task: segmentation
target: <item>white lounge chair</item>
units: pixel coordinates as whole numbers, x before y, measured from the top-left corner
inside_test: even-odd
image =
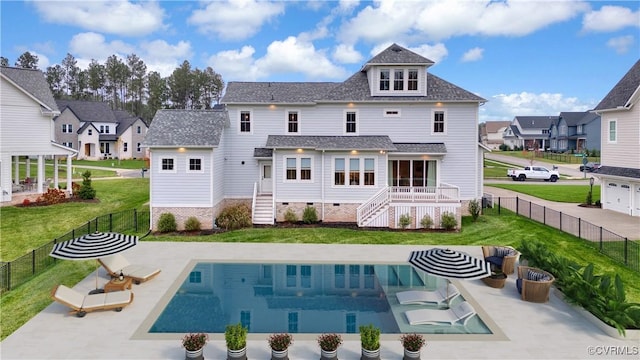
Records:
[[[406,311],[405,315],[410,325],[453,325],[457,323],[462,323],[464,326],[472,316],[477,314],[470,304],[464,301],[448,309],[441,310],[437,309],[419,309]]]
[[[99,263],[103,266],[112,277],[118,277],[121,271],[124,276],[132,279],[137,284],[148,280],[159,274],[161,270],[157,268],[153,268],[142,265],[131,265],[121,254],[117,254],[98,259]]]
[[[79,317],[83,317],[89,312],[99,310],[107,310],[114,309],[119,312],[126,306],[130,304],[133,300],[134,295],[130,290],[118,291],[113,292],[84,295],[64,285],[57,285],[52,291],[51,295],[54,300],[63,304],[71,308],[71,313],[75,313]]]
[[[447,290],[447,286],[443,286],[433,291],[419,290],[414,290],[402,291],[395,294],[399,303],[403,305],[412,304],[429,304],[442,305],[460,295],[459,291],[453,284],[449,284]]]

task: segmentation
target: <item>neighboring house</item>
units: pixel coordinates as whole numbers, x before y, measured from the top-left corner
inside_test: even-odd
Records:
[[[142,119],[121,110],[112,110],[110,104],[106,102],[75,100],[56,100],[61,112],[54,120],[56,124],[55,129],[55,137],[58,142],[78,150],[78,158],[92,160],[120,158],[118,159],[145,158],[144,152],[140,146],[148,128]]]
[[[594,113],[601,115],[601,131],[602,135],[601,152],[601,160],[602,166],[595,175],[601,179],[601,202],[603,208],[631,215],[640,217],[640,59],[632,67],[594,109]]]
[[[37,70],[7,67],[0,67],[0,190],[2,202],[15,202],[17,198],[28,198],[30,194],[42,194],[49,185],[49,179],[45,179],[45,157],[54,159],[54,178],[50,180],[58,188],[58,158],[66,159],[67,168],[67,183],[71,183],[71,158],[77,152],[53,141],[53,119],[59,112],[43,73]],[[37,159],[37,169],[36,174],[31,174],[31,159]]]
[[[516,116],[511,122],[511,126],[503,134],[503,138],[506,144],[511,147],[522,147],[526,150],[545,150],[549,148],[549,132],[552,123],[557,122],[559,116]]]
[[[158,110],[144,142],[150,153],[152,227],[156,229],[159,216],[167,212],[175,214],[180,229],[189,216],[198,217],[204,227],[212,227],[217,214],[228,204],[242,202],[251,206],[254,223],[272,224],[276,221],[283,221],[285,212],[291,209],[300,220],[305,207],[314,207],[320,220],[327,222],[357,222],[359,226],[396,228],[402,214],[412,218],[410,228],[421,228],[420,221],[428,214],[437,225],[445,212],[453,213],[459,223],[469,201],[482,198],[483,153],[487,148],[478,143],[478,107],[487,100],[427,72],[432,61],[395,44],[371,59],[359,71],[343,82],[229,82],[222,101],[223,107],[213,110]]]
[[[499,149],[501,145],[505,144],[504,140],[503,135],[512,122],[509,121],[488,121],[480,125],[481,139],[482,144],[489,148],[493,150]]]
[[[553,152],[561,152],[574,151],[582,154],[586,150],[595,150],[600,151],[600,116],[592,112],[586,111],[584,112],[561,112],[557,121],[552,123],[549,130],[550,137],[549,140],[549,150]]]

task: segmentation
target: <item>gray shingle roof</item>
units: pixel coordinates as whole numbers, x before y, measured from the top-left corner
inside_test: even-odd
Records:
[[[330,82],[229,82],[221,102],[226,104],[237,103],[307,103],[312,104],[341,83]]]
[[[613,88],[601,101],[595,108],[596,111],[601,110],[614,109],[626,106],[634,92],[640,88],[640,60],[638,60],[616,85]]]
[[[598,169],[597,174],[616,176],[623,177],[636,178],[640,179],[640,169],[634,168],[615,167],[609,166],[602,166]]]
[[[52,111],[60,111],[54,99],[47,82],[44,74],[39,70],[0,66],[0,73],[1,73],[37,99]]]
[[[429,154],[443,154],[447,153],[446,147],[444,143],[394,143],[394,146],[398,149],[390,152],[412,153]]]
[[[386,150],[384,151],[396,150],[396,148],[391,140],[388,136],[302,136],[278,135],[269,135],[265,147],[275,149],[295,149],[299,148],[321,150]]]
[[[414,64],[431,65],[435,63],[433,61],[407,49],[394,43],[386,49],[375,56],[366,63],[365,67],[370,64],[378,65],[395,64]]]
[[[56,102],[61,111],[64,111],[67,107],[73,112],[80,121],[85,122],[101,122],[116,123],[118,122],[114,113],[109,103],[97,101],[73,100],[56,100]]]
[[[549,129],[552,123],[557,123],[558,116],[516,116],[518,122],[523,129],[533,129],[537,128],[542,129]]]
[[[129,128],[140,118],[127,112],[123,110],[114,110],[114,114],[118,123],[117,128],[117,135],[119,136]]]
[[[581,120],[585,117],[586,114],[589,114],[589,112],[561,112],[559,116],[561,118],[565,120],[567,124],[567,126],[575,126],[579,124]]]
[[[187,147],[191,146],[200,147],[218,147],[225,124],[229,123],[227,110],[176,110],[162,109],[157,111],[146,135],[143,144],[148,147],[158,146],[177,147]]]
[[[273,149],[265,148],[254,148],[254,154],[253,156],[257,158],[271,158],[273,153]]]
[[[595,120],[598,120],[600,117],[601,116],[597,114],[592,112],[587,112],[583,117],[578,123],[577,125],[585,125],[590,123]]]

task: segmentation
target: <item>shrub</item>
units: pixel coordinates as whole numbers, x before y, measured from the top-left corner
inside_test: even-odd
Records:
[[[454,214],[450,212],[444,212],[441,217],[441,227],[446,230],[451,230],[457,227],[457,222],[456,218]]]
[[[82,184],[78,192],[78,196],[82,199],[86,200],[90,199],[94,199],[96,194],[96,190],[92,188],[91,181],[91,172],[89,171],[85,171],[82,175],[83,179]]]
[[[290,208],[288,208],[284,215],[284,218],[286,222],[293,223],[297,222],[298,220],[297,216],[294,211]]]
[[[24,206],[28,206],[32,203],[31,202],[28,198],[26,198],[22,201],[22,205]]]
[[[216,220],[216,224],[220,227],[229,230],[233,230],[252,226],[251,211],[248,205],[242,204],[237,204],[225,207],[218,216]]]
[[[415,352],[420,351],[420,349],[426,345],[426,341],[423,335],[415,333],[409,333],[401,335],[400,340],[404,348],[410,351]]]
[[[399,217],[398,224],[402,229],[406,229],[411,223],[412,219],[410,215],[408,214],[404,214]]]
[[[204,347],[209,338],[207,333],[191,333],[185,335],[182,339],[182,344],[185,349],[191,351],[195,351],[200,349]]]
[[[317,337],[318,344],[322,350],[327,351],[335,351],[342,343],[342,338],[340,334],[332,333],[323,333]]]
[[[372,351],[380,349],[380,329],[372,324],[368,325],[361,325],[359,328],[361,343],[361,347],[366,350]]]
[[[311,206],[307,206],[304,210],[303,212],[302,219],[304,223],[309,224],[315,223],[318,222],[318,218],[316,208]]]
[[[510,150],[509,146],[505,144],[501,144],[499,147],[499,150],[503,151],[507,151]]]
[[[474,199],[469,202],[468,208],[469,212],[472,217],[473,221],[477,221],[478,217],[480,216],[481,208],[479,201],[475,199]]]
[[[276,351],[282,351],[287,350],[289,346],[293,343],[293,336],[288,333],[277,333],[269,335],[268,341],[270,348]]]
[[[171,232],[172,232],[176,231],[177,227],[175,216],[171,213],[164,213],[160,215],[158,222],[158,231],[162,233]]]
[[[421,218],[420,225],[424,228],[431,228],[433,225],[433,220],[429,214],[425,214],[422,219]]]
[[[187,219],[184,226],[186,231],[197,231],[201,230],[201,224],[199,220],[195,217],[192,216]]]
[[[61,203],[66,201],[66,199],[65,192],[61,190],[53,188],[49,188],[45,193],[43,193],[41,198],[43,203],[50,205]]]
[[[246,346],[247,335],[248,329],[240,323],[232,325],[227,325],[225,329],[225,338],[226,344],[228,349],[233,350],[239,350],[245,348]]]
[[[586,198],[585,202],[587,205],[591,205],[593,202],[592,191],[589,191]]]

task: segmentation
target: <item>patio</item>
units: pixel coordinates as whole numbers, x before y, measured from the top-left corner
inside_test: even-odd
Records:
[[[367,262],[404,263],[415,246],[390,245],[272,244],[143,242],[124,254],[130,262],[162,267],[162,271],[156,278],[140,285],[134,285],[135,300],[120,313],[108,311],[90,313],[83,319],[68,314],[68,308],[55,302],[2,342],[1,354],[3,359],[179,359],[184,358],[184,351],[179,340],[183,334],[150,335],[138,332],[153,309],[164,296],[192,260],[225,260],[263,262],[276,261],[309,262],[325,261],[336,262],[361,262],[366,258]],[[428,343],[422,351],[422,358],[501,359],[581,359],[597,355],[609,357],[614,353],[616,358],[637,358],[639,349],[638,340],[621,340],[610,337],[582,316],[572,307],[553,295],[547,304],[538,304],[521,301],[515,287],[515,275],[510,275],[504,288],[497,289],[486,286],[481,280],[461,281],[456,285],[475,299],[474,308],[488,314],[500,332],[491,336],[448,335],[438,334],[426,336]],[[294,343],[289,352],[290,359],[319,359],[319,351],[314,335],[294,334]],[[250,359],[268,359],[270,355],[266,340],[268,334],[249,334],[248,355]],[[358,334],[344,335],[345,342],[339,349],[339,359],[344,360],[360,359],[360,344]],[[402,359],[402,348],[397,335],[382,335],[382,359]],[[226,359],[226,349],[222,334],[213,334],[204,351],[205,359]],[[73,288],[84,293],[95,288],[95,274],[91,274]],[[481,247],[452,247],[478,257],[482,257]],[[100,273],[101,285],[109,281],[103,268]]]

